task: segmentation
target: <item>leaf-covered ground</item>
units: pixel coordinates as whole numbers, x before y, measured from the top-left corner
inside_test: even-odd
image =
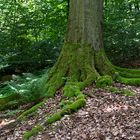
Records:
[[[36,136],[32,137],[31,140],[140,140],[140,87],[128,86],[120,84],[115,84],[116,87],[129,89],[135,92],[135,96],[128,97],[117,94],[114,94],[106,92],[102,89],[96,89],[94,86],[86,88],[83,92],[88,95],[91,95],[86,97],[87,102],[85,107],[81,109],[77,112],[71,115],[64,116],[61,120],[56,122],[49,126],[46,126],[43,132],[41,132]],[[0,126],[0,140],[20,140],[25,132],[25,131],[30,130],[36,124],[42,121],[47,114],[51,114],[55,112],[59,109],[59,103],[61,99],[61,94],[58,93],[56,97],[45,102],[43,106],[39,108],[35,114],[31,114],[26,121],[23,121],[15,127],[11,128],[1,129],[10,122],[14,121],[16,115],[7,119],[1,117]],[[0,112],[1,116],[5,112]],[[15,114],[19,115],[20,111]]]

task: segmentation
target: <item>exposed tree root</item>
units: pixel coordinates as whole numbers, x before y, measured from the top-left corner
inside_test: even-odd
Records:
[[[35,112],[39,107],[43,106],[44,102],[43,101],[39,103],[30,108],[21,114],[21,115],[15,120],[19,122],[20,121],[26,118],[28,114]],[[45,99],[45,101],[46,101],[46,100]]]
[[[45,120],[42,121],[44,122],[37,125],[38,126],[33,127],[31,131],[27,131],[23,136],[23,140],[28,140],[30,137],[35,135],[39,133],[38,132],[42,131],[45,126],[48,125],[49,125],[61,119],[64,115],[69,114],[70,114],[76,111],[80,108],[84,106],[86,103],[85,96],[77,89],[75,90],[77,91],[75,95],[74,95],[76,98],[74,102],[73,100],[73,102],[69,104],[65,104],[62,109],[61,109],[55,113],[50,115],[51,116],[46,116]]]

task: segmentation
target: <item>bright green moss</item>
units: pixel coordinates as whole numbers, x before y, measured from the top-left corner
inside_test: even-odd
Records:
[[[90,85],[99,75],[97,71],[92,69],[94,68],[91,66],[93,65],[93,61],[94,53],[92,48],[91,45],[85,44],[80,44],[66,43],[62,49],[60,56],[59,56],[58,60],[50,72],[48,80],[48,82],[46,90],[49,97],[53,97],[55,94],[56,90],[60,89],[63,85],[64,86],[63,93],[64,96],[69,98],[75,96],[77,96],[77,94],[80,94],[80,90],[84,89],[86,85],[87,86]],[[82,81],[81,83],[78,81]],[[78,56],[77,54],[78,51]]]
[[[112,76],[115,72],[115,70],[113,66],[106,56],[105,53],[104,49],[102,49],[100,50],[95,52],[95,66],[98,71],[99,74],[104,75],[108,75]]]
[[[66,106],[67,110],[73,112],[77,111],[79,109],[85,105],[86,104],[86,100],[84,99],[79,99],[77,100],[71,104]]]
[[[47,89],[46,94],[47,92],[46,97],[51,98],[55,96],[56,88],[57,87],[50,86],[48,90]]]
[[[85,95],[81,94],[80,93],[77,97],[77,99],[85,99]]]
[[[118,73],[120,74],[120,76],[128,78],[140,78],[140,74],[130,73],[123,71]]]
[[[33,127],[31,131],[25,132],[24,136],[23,134],[23,139],[21,140],[29,140],[29,138],[35,135],[39,132],[43,130],[43,126],[42,125],[38,125],[34,127]]]
[[[63,89],[63,96],[66,97],[70,98],[76,96],[81,93],[79,87],[75,84],[74,86],[73,84],[71,85],[67,84],[69,85],[65,85]]]
[[[59,112],[57,112],[52,115],[51,116],[46,118],[46,122],[47,124],[51,124],[61,119],[62,118],[61,111]]]
[[[140,70],[138,69],[134,69],[122,68],[115,66],[113,67],[120,72],[131,74],[133,74],[140,75]]]
[[[85,106],[86,102],[86,100],[84,99],[77,99],[76,101],[68,105],[64,106],[64,107],[61,111],[61,116],[64,116],[66,114],[72,114],[70,113],[75,112],[82,107]]]
[[[112,85],[113,83],[112,77],[107,75],[105,76],[101,76],[97,78],[96,84],[97,88],[101,88]]]
[[[117,79],[118,82],[123,83],[129,85],[131,85],[140,86],[140,78],[126,78],[119,76]]]
[[[62,108],[67,105],[71,104],[73,102],[71,97],[70,99],[66,100],[62,100],[59,104],[60,107]]]
[[[46,118],[46,122],[47,124],[51,124],[59,120],[66,114],[71,114],[71,113],[76,111],[82,107],[86,104],[86,100],[84,99],[80,99],[82,98],[78,99],[74,102],[70,104],[65,105],[61,110]]]

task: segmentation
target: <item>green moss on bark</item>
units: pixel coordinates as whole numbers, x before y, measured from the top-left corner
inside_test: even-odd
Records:
[[[100,50],[95,52],[95,58],[94,56],[95,62],[95,67],[100,74],[101,75],[108,75],[113,76],[115,74],[115,70],[113,66],[108,59],[105,54],[105,53],[104,49],[102,49]]]
[[[119,72],[120,76],[128,78],[140,78],[140,70],[136,69],[132,69],[122,68],[115,66],[114,67],[116,70],[117,71]]]
[[[34,112],[37,111],[38,108],[42,106],[43,106],[44,102],[40,102],[42,103],[39,103],[27,110],[20,115],[16,120],[19,121],[27,117],[29,113],[30,114]]]
[[[107,76],[101,76],[97,78],[96,84],[97,88],[102,88],[107,86],[111,86],[113,84],[113,80],[111,76],[105,75]]]
[[[65,105],[64,108],[63,108],[59,111],[53,114],[48,117],[46,117],[46,124],[51,124],[61,119],[64,115],[69,114],[70,114],[76,111],[82,107],[86,104],[86,100],[85,99],[81,99],[81,97],[79,100],[79,97],[76,101],[68,105]]]
[[[65,44],[65,45],[62,49],[60,56],[57,62],[50,72],[48,82],[46,86],[46,91],[50,97],[54,96],[55,95],[55,91],[64,86],[64,94],[64,96],[66,92],[65,91],[67,91],[67,96],[74,96],[75,92],[76,92],[74,88],[75,88],[72,84],[75,83],[75,86],[77,86],[80,90],[85,88],[85,86],[89,85],[96,80],[96,79],[99,75],[95,68],[94,67],[94,52],[91,46],[92,45],[82,44],[84,45],[78,44]]]
[[[49,117],[46,118],[46,122],[47,124],[51,124],[61,119],[62,118],[62,114],[61,111],[55,113]]]
[[[118,83],[119,82],[127,85],[131,85],[140,86],[140,78],[127,78],[120,76],[117,78]]]

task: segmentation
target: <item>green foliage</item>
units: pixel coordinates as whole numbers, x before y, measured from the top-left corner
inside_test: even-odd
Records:
[[[0,6],[1,11],[0,14],[0,30],[3,32],[0,32],[0,62],[7,64],[7,63],[15,67],[21,68],[24,71],[32,71],[35,69],[39,69],[43,67],[49,67],[53,65],[60,51],[63,41],[66,26],[68,9],[67,8],[68,4],[67,0],[59,1],[61,0],[45,0],[39,1],[33,0],[29,2],[25,1],[13,1],[3,0]],[[115,64],[119,64],[131,60],[139,60],[140,55],[139,51],[140,26],[139,5],[139,1],[128,0],[120,1],[111,0],[109,1],[105,1],[104,6],[105,12],[104,32],[105,46],[106,52],[108,56]]]
[[[6,118],[13,117],[19,113],[23,111],[24,110],[16,109],[14,110],[8,110],[3,113],[5,114],[0,114],[0,118],[4,118],[5,119]]]
[[[140,39],[140,23],[139,4],[140,4],[139,1],[127,0],[119,1],[112,0],[108,1],[105,1],[105,9],[104,13],[105,17],[104,28],[105,49],[107,54],[109,58],[113,63],[118,65],[126,63],[130,63],[128,62],[131,61],[139,60],[140,56],[140,43],[139,45]]]
[[[17,100],[12,100],[14,101],[10,101],[5,104],[0,104],[0,110],[12,109],[16,109],[18,107],[19,103],[19,101]]]
[[[19,105],[17,104],[23,104],[31,102],[38,102],[38,101],[46,96],[46,93],[43,92],[44,85],[46,84],[47,78],[47,74],[41,75],[41,78],[40,76],[36,76],[32,74],[25,74],[21,77],[15,77],[15,79],[9,82],[8,85],[3,88],[1,88],[0,95],[0,109],[9,108],[7,107],[11,108],[17,106]]]
[[[113,83],[112,77],[107,75],[105,76],[101,76],[97,78],[96,83],[96,87],[101,88],[112,85]]]
[[[20,68],[25,69],[29,71],[34,70],[34,68],[38,68],[54,64],[54,62],[58,56],[59,50],[63,41],[63,37],[65,29],[67,18],[67,4],[66,0],[62,1],[57,0],[45,1],[47,0],[38,1],[34,0],[30,1],[11,1],[3,0],[0,6],[1,11],[0,14],[0,31],[1,29],[0,36],[0,62],[8,63]]]

